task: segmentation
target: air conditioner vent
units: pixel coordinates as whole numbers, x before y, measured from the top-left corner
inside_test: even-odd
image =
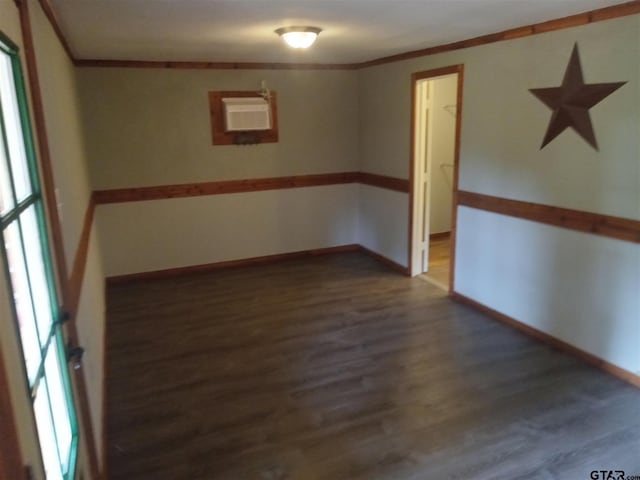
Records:
[[[271,119],[269,103],[263,98],[259,97],[247,97],[243,98],[222,98],[224,110],[225,128],[226,132],[235,131],[254,131],[267,130],[271,129]]]

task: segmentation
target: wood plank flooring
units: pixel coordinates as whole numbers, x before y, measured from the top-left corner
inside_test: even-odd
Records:
[[[450,252],[451,246],[450,236],[440,236],[430,239],[429,246],[429,269],[427,273],[423,274],[427,279],[434,281],[435,284],[447,291],[449,287],[450,265]]]
[[[111,480],[289,480],[588,479],[593,469],[612,469],[640,475],[640,391],[569,356],[552,350],[465,306],[450,301],[441,290],[419,279],[403,277],[361,253],[354,252],[115,286],[108,293],[108,467]]]

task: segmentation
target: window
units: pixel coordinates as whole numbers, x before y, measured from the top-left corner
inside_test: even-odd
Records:
[[[45,227],[43,206],[36,168],[25,93],[17,49],[10,41],[0,34],[0,222],[2,233],[2,250],[14,301],[13,311],[24,359],[25,371],[34,412],[42,457],[47,480],[72,480],[74,475],[77,446],[77,426],[72,400],[59,312]]]

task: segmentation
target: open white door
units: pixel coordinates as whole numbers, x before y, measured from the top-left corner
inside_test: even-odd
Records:
[[[413,133],[412,183],[411,276],[428,272],[431,266],[441,285],[448,283],[442,278],[451,274],[442,266],[443,260],[447,258],[450,248],[446,239],[443,247],[442,238],[450,239],[453,228],[453,197],[456,167],[456,147],[459,117],[457,110],[459,83],[460,78],[458,72],[414,78]],[[438,243],[434,243],[430,252],[430,240]]]
[[[432,93],[432,86],[429,80],[421,80],[415,83],[415,91],[414,148],[414,168],[413,203],[414,207],[412,220],[413,224],[412,255],[411,276],[417,275],[428,271],[429,263],[429,205],[430,193],[429,188],[430,144],[430,129]]]

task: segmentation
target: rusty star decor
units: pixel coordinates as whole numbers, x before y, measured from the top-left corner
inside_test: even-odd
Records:
[[[588,84],[584,83],[577,43],[575,43],[561,86],[557,87],[529,89],[529,91],[553,111],[552,115],[540,149],[543,148],[565,130],[570,127],[597,151],[598,147],[589,112],[589,109],[600,102],[622,86],[627,82]]]

